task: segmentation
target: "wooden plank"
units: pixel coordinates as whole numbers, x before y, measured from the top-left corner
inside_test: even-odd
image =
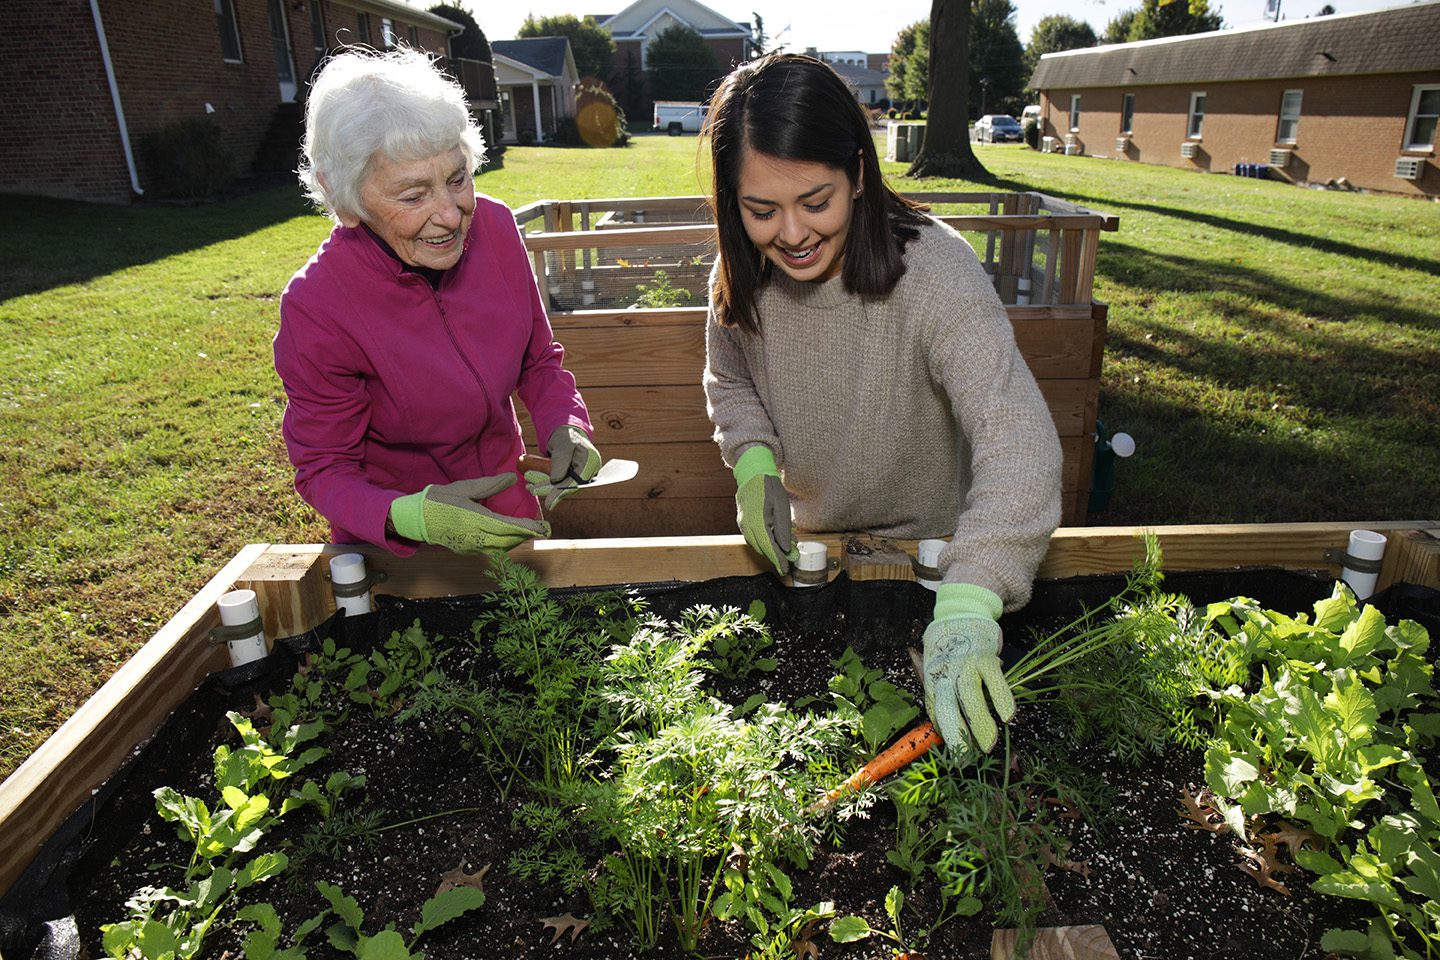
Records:
[[[565,348],[565,365],[574,375],[582,390],[599,386],[623,386],[641,384],[649,386],[696,384],[700,382],[705,362],[704,327],[664,325],[651,328],[642,335],[628,335],[624,329],[580,328],[568,330],[556,336]],[[1088,347],[1084,355],[1088,361]]]
[[[714,225],[705,225],[650,226],[646,225],[602,231],[576,232],[561,232],[548,229],[544,232],[524,235],[526,249],[533,251],[572,251],[585,248],[604,249],[619,247],[646,248],[656,245],[707,244],[714,242]]]
[[[1076,926],[1042,928],[1038,929],[1027,953],[1028,960],[1121,960],[1103,925],[1081,925]],[[992,933],[991,960],[1013,960],[1020,938],[1020,930],[1010,929],[995,929]]]
[[[1294,569],[1322,569],[1338,576],[1339,566],[1324,560],[1325,549],[1346,547],[1350,529],[1366,529],[1384,533],[1393,540],[1401,533],[1422,530],[1440,537],[1440,521],[1186,525],[1178,526],[1061,528],[1054,536],[1038,575],[1044,577],[1065,577],[1127,570],[1144,552],[1140,536],[1148,528],[1160,537],[1166,570],[1213,570],[1255,565],[1276,565]],[[1393,581],[1394,571],[1388,559],[1376,589],[1383,589]],[[1421,584],[1440,589],[1440,580],[1425,580]]]
[[[582,392],[595,430],[594,439],[604,453],[608,445],[621,443],[706,442],[712,439],[714,428],[707,415],[703,388],[697,383],[686,385],[618,387],[587,387]],[[523,434],[527,437],[535,437],[534,430],[527,412],[517,401]],[[1067,409],[1073,401],[1066,395]],[[1057,381],[1068,385],[1072,381]]]
[[[266,544],[247,545],[53,734],[0,786],[0,876],[0,896],[11,887],[47,838],[110,776],[136,745],[153,734],[165,717],[209,674],[229,664],[225,648],[208,644],[208,630],[220,622],[214,605],[244,571],[266,552]]]
[[[1084,319],[1068,320],[1053,319],[1015,322],[1013,326],[1017,345],[1036,379],[1085,379],[1090,375],[1096,328],[1096,321],[1088,316]]]
[[[580,502],[579,497],[568,499],[546,514],[551,523],[554,537],[570,539],[598,539],[622,537],[670,537],[683,530],[687,536],[731,535],[737,532],[736,511],[732,480],[730,493],[714,497],[683,497],[669,496],[657,499],[601,500]]]
[[[1095,420],[1098,409],[1099,382],[1095,380],[1059,379],[1042,379],[1037,382],[1049,408],[1060,437],[1087,437],[1093,441]]]
[[[604,309],[577,310],[551,314],[550,319],[552,329],[559,333],[570,329],[615,328],[662,326],[697,326],[703,329],[708,310],[705,306],[693,307]]]
[[[1091,305],[1092,317],[1095,323],[1092,333],[1092,353],[1089,366],[1089,376],[1098,383],[1102,371],[1104,350],[1108,332],[1108,304],[1092,301]]]
[[[1430,530],[1405,530],[1390,535],[1379,582],[1379,588],[1394,582],[1402,582],[1421,585],[1440,585],[1440,521]]]

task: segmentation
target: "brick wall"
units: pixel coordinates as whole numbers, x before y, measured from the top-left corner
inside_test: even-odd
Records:
[[[88,0],[14,0],[6,5],[6,31],[0,31],[0,161],[0,191],[121,202],[133,197]],[[149,179],[139,148],[144,136],[171,121],[205,115],[209,103],[240,173],[247,173],[281,99],[266,0],[233,0],[243,62],[231,63],[224,60],[213,5],[207,0],[100,0],[100,7],[142,188]],[[356,8],[325,0],[283,0],[300,97],[323,52],[317,49],[308,3],[323,3],[327,46],[355,42]],[[420,47],[439,53],[448,52],[446,35],[423,26],[416,31]],[[410,23],[395,17],[396,33],[408,43]],[[370,14],[373,41],[379,43],[380,17]]]
[[[1284,170],[1271,169],[1271,176],[1299,183],[1323,183],[1344,178],[1357,188],[1421,196],[1440,196],[1440,173],[1434,146],[1428,151],[1403,151],[1402,145],[1414,84],[1440,84],[1440,72],[1216,83],[1181,86],[1146,86],[1046,91],[1042,99],[1043,134],[1064,140],[1069,131],[1070,94],[1081,95],[1081,116],[1078,133],[1086,154],[1213,172],[1231,172],[1237,163],[1267,163],[1271,148],[1288,147],[1294,150]],[[1294,145],[1276,140],[1282,97],[1286,89],[1304,92]],[[1193,159],[1182,158],[1192,91],[1206,93],[1205,120]],[[1116,152],[1123,97],[1127,92],[1135,97],[1131,138],[1125,152]],[[1394,177],[1395,160],[1402,156],[1420,157],[1423,162],[1421,177],[1413,182]]]
[[[638,123],[649,124],[653,116],[653,100],[645,73],[640,67],[642,60],[642,42],[633,40],[617,40],[609,69],[608,86],[628,116],[632,129]],[[741,38],[707,39],[705,43],[712,53],[718,68],[715,78],[709,85],[711,92],[717,87],[720,80],[731,72],[735,66],[745,60],[745,41]],[[627,55],[633,58],[635,84],[628,83],[631,71],[627,71]]]
[[[58,197],[124,201],[132,192],[88,0],[23,0],[6,6],[6,29],[0,32],[0,154],[0,192],[41,194]]]

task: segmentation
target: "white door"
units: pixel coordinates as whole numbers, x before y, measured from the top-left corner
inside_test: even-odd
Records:
[[[267,0],[267,6],[277,78],[282,102],[294,102],[298,90],[286,18],[283,5],[279,0]]]

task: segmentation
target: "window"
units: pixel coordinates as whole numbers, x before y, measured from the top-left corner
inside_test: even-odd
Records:
[[[325,28],[321,0],[309,0],[309,8],[314,50],[323,51],[326,47]]]
[[[227,62],[243,62],[238,26],[232,0],[213,0],[223,59]]]
[[[408,29],[409,42],[411,47],[417,49],[419,48],[418,33],[417,27],[412,25]]]
[[[1302,95],[1302,90],[1288,90],[1283,93],[1276,138],[1279,143],[1293,144],[1297,141],[1298,125],[1301,111]]]
[[[381,40],[382,46],[386,49],[390,49],[396,46],[397,39],[394,29],[393,21],[389,18],[382,18],[381,23]]]
[[[1192,92],[1190,99],[1190,104],[1187,131],[1187,137],[1194,139],[1201,139],[1205,111],[1206,97],[1205,92]]]
[[[1080,109],[1081,95],[1072,95],[1070,106],[1070,130],[1078,133],[1080,121]]]
[[[360,11],[357,15],[357,35],[359,43],[369,45],[371,41],[370,23],[368,14]]]
[[[1120,128],[1120,133],[1125,134],[1132,133],[1133,123],[1134,107],[1135,95],[1126,93],[1123,98]]]
[[[1405,141],[1405,150],[1432,150],[1434,145],[1438,121],[1440,121],[1440,85],[1415,85],[1407,123]]]

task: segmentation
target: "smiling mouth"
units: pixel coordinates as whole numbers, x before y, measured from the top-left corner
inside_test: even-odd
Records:
[[[796,267],[803,267],[811,265],[817,260],[823,241],[818,241],[809,247],[794,251],[781,247],[777,248],[785,262],[789,265]]]
[[[459,234],[453,232],[439,238],[428,238],[424,237],[418,238],[420,242],[428,245],[440,247],[450,244]]]

